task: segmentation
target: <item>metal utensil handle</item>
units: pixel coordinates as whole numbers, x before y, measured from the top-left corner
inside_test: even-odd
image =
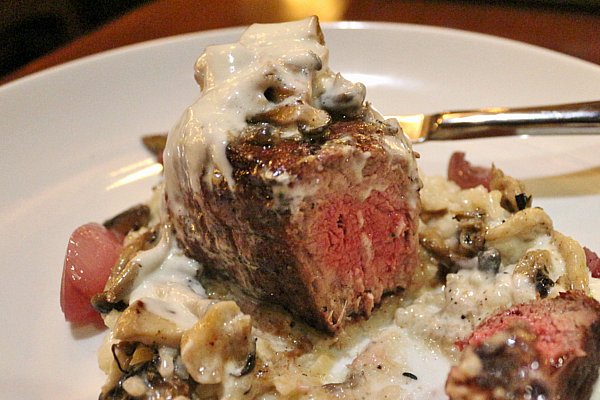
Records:
[[[431,125],[428,140],[446,140],[482,137],[518,135],[545,135],[568,134],[600,134],[600,101],[538,107],[485,109],[465,112],[456,111],[436,114],[428,121]]]

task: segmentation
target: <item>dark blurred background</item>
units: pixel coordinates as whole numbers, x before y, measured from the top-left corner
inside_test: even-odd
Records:
[[[149,0],[0,0],[0,77],[1,77],[37,58],[73,40],[79,36],[89,32],[135,8],[151,1]],[[564,11],[568,13],[600,14],[600,0],[486,0],[427,0],[438,3],[448,2],[505,5],[513,7],[533,7]],[[214,0],[222,2],[223,7],[227,7],[227,0]]]
[[[0,77],[70,41],[135,8],[150,0],[0,0]]]

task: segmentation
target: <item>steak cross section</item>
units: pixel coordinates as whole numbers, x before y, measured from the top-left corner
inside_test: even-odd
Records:
[[[515,306],[487,318],[461,346],[466,346],[460,363],[451,369],[446,385],[446,391],[451,400],[468,399],[476,400],[499,399],[553,399],[586,400],[590,398],[600,365],[600,303],[580,291],[563,292],[558,296]]]
[[[417,263],[417,225],[420,206],[418,194],[420,183],[412,150],[396,126],[376,120],[353,119],[337,121],[315,136],[308,136],[303,139],[284,139],[269,132],[270,127],[259,123],[251,126],[244,135],[228,144],[227,157],[233,169],[234,186],[230,187],[219,175],[190,177],[199,181],[200,193],[194,193],[182,183],[183,212],[170,211],[178,239],[189,255],[202,262],[209,273],[232,280],[250,295],[283,306],[297,318],[319,329],[335,333],[349,316],[358,315],[369,316],[384,294],[407,287]]]

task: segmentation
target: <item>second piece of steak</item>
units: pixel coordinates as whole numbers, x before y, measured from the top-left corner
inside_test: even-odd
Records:
[[[336,332],[347,316],[359,314],[368,316],[384,293],[407,287],[416,264],[419,180],[412,150],[395,126],[375,120],[356,119],[334,123],[316,137],[290,140],[271,135],[267,124],[255,124],[241,137],[227,146],[227,157],[232,166],[235,185],[232,190],[224,179],[213,178],[211,183],[201,177],[201,194],[183,193],[185,213],[173,216],[178,238],[189,254],[203,263],[210,272],[232,279],[251,295],[282,305],[299,318],[320,329]]]
[[[467,399],[473,400],[502,399],[588,400],[591,396],[593,385],[597,378],[600,364],[600,304],[582,292],[573,291],[561,294],[557,297],[514,306],[489,318],[481,324],[467,341],[461,362],[451,370],[446,385],[447,393],[452,400]]]

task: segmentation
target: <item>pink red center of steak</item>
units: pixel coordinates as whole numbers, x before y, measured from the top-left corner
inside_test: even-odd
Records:
[[[377,288],[391,288],[395,282],[387,282],[398,274],[404,275],[407,271],[399,271],[398,266],[403,264],[402,259],[410,250],[406,248],[408,244],[404,236],[408,234],[409,225],[406,212],[397,188],[389,188],[385,191],[374,191],[364,202],[349,194],[334,198],[320,207],[307,228],[308,236],[308,249],[324,270],[332,267],[335,277],[344,283],[353,282],[357,291],[363,291],[364,287]],[[380,297],[381,292],[374,295]]]

